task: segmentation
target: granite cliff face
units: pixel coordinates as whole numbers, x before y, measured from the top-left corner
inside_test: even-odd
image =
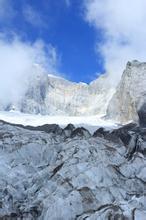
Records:
[[[75,116],[86,115],[96,115],[103,114],[107,113],[107,117],[115,120],[121,123],[125,123],[129,121],[138,121],[138,113],[146,101],[146,63],[141,63],[137,61],[131,61],[133,62],[128,62],[126,68],[118,85],[116,89],[110,84],[110,80],[108,75],[104,75],[89,84],[81,83],[75,83],[71,82],[59,77],[55,77],[51,75],[42,74],[42,70],[38,65],[35,72],[29,82],[28,89],[23,100],[19,103],[18,109],[23,112],[30,113],[37,113],[53,115],[71,115]]]
[[[76,116],[83,115],[87,115],[104,114],[106,111],[107,105],[112,96],[114,91],[112,87],[107,90],[106,83],[106,77],[102,76],[101,78],[96,80],[89,85],[84,83],[74,83],[66,80],[62,78],[56,77],[49,75],[47,78],[45,75],[45,80],[46,81],[42,82],[38,79],[34,87],[34,81],[32,81],[32,84],[28,87],[28,91],[25,96],[24,100],[21,105],[21,111],[29,113],[37,113],[53,115],[71,115]]]
[[[131,61],[133,62],[128,62],[119,84],[115,89],[111,83],[108,75],[103,75],[94,81],[89,84],[83,83],[74,83],[57,76],[49,75],[38,65],[34,65],[31,76],[27,83],[26,88],[27,88],[25,93],[20,99],[17,103],[10,103],[6,106],[0,105],[0,110],[8,110],[15,109],[20,111],[20,112],[37,114],[39,113],[45,115],[54,115],[77,116],[82,116],[101,115],[106,114],[108,118],[121,123],[126,123],[129,121],[138,121],[138,115],[142,108],[144,112],[145,107],[146,99],[146,63],[141,63],[137,61]]]
[[[110,118],[114,118],[116,121],[125,123],[132,120],[133,121],[138,121],[138,112],[146,102],[146,63],[141,63],[137,61],[132,61],[134,62],[128,62],[125,70],[123,74],[120,82],[113,97],[109,103],[107,110],[107,117]]]
[[[69,81],[62,78],[51,75],[47,75],[44,71],[39,65],[35,65],[30,79],[29,79],[25,95],[16,103],[11,103],[5,107],[1,106],[1,110],[6,110],[15,109],[27,113],[57,115],[71,115],[73,116],[88,115],[105,114],[108,103],[112,96],[114,92],[114,90],[110,84],[109,85],[108,76],[105,75],[100,77],[96,80],[90,83],[89,85],[85,83],[74,83]]]

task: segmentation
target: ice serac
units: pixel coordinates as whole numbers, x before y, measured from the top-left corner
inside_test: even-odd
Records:
[[[77,83],[71,82],[63,78],[55,76],[48,74],[38,65],[34,65],[33,71],[29,80],[25,94],[19,101],[19,103],[11,103],[9,109],[13,106],[18,110],[25,113],[29,113],[55,115],[70,115],[75,116],[88,115],[105,114],[108,103],[112,96],[114,92],[113,86],[109,84],[108,75],[103,75],[94,81],[89,84],[83,83]],[[5,110],[4,108],[0,110]]]
[[[142,63],[135,60],[136,61],[128,62],[125,70],[123,74],[120,82],[113,97],[109,103],[107,110],[107,117],[109,118],[113,118],[117,121],[125,123],[125,122],[130,121],[138,121],[139,117],[138,118],[138,113],[140,113],[140,121],[143,116],[145,111],[144,110],[144,106],[146,106],[146,63]]]

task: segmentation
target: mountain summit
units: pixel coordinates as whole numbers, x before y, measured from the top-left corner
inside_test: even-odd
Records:
[[[125,70],[123,74],[120,82],[118,86],[114,95],[109,103],[107,110],[107,117],[109,118],[113,118],[117,121],[125,123],[125,122],[130,121],[138,121],[138,113],[142,107],[143,106],[145,105],[146,101],[146,63],[142,63],[135,60],[131,62],[128,62]]]
[[[6,106],[1,106],[1,110],[8,110],[15,109],[21,112],[33,114],[54,115],[77,116],[86,115],[90,115],[105,114],[107,106],[114,92],[113,86],[109,84],[108,75],[103,75],[94,81],[89,84],[83,83],[77,83],[71,82],[63,78],[55,76],[48,74],[38,65],[34,65],[31,76],[28,81],[26,90],[24,95],[15,103],[10,103]]]

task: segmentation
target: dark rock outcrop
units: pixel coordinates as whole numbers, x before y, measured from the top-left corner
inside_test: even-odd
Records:
[[[90,138],[91,136],[90,132],[86,129],[84,127],[80,127],[78,128],[77,128],[74,130],[73,131],[71,134],[71,138],[78,137],[83,137]]]
[[[100,137],[104,138],[105,137],[107,133],[110,133],[108,131],[104,131],[106,130],[102,127],[98,129],[94,132],[93,137]]]
[[[93,137],[101,137],[112,142],[117,143],[123,143],[124,145],[128,145],[129,142],[131,137],[129,133],[129,131],[130,131],[137,127],[137,125],[133,123],[129,123],[131,124],[128,124],[117,129],[115,129],[111,131],[105,130],[104,128],[100,128],[96,131],[94,132]]]
[[[145,127],[146,129],[146,103],[144,103],[138,111],[139,121],[139,123],[141,127]]]
[[[146,128],[144,128],[133,123],[131,123],[117,129],[111,130],[113,131],[108,131],[103,128],[99,128],[93,135],[94,138],[99,137],[107,140],[114,143],[118,144],[123,145],[127,148],[127,152],[125,156],[128,159],[132,159],[134,154],[137,152],[142,153],[145,157],[146,153]]]
[[[71,135],[73,131],[74,129],[75,131],[75,126],[72,124],[68,124],[63,130],[63,131],[65,138],[69,138]]]
[[[26,126],[19,124],[14,124],[10,123],[0,120],[0,123],[11,125],[13,125],[13,126],[22,128],[33,131],[42,131],[48,133],[52,133],[56,135],[61,135],[63,132],[63,130],[59,125],[55,124],[46,124],[39,126]]]

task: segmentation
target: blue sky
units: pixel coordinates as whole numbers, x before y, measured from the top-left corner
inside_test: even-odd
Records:
[[[61,75],[67,79],[78,82],[80,81],[89,83],[102,73],[107,73],[107,80],[113,87],[117,86],[127,62],[133,60],[146,61],[146,0],[55,0],[0,0],[0,102],[6,104],[11,102],[16,103],[25,92],[30,79],[31,79],[35,69],[35,74],[38,72]],[[42,72],[40,65],[47,70]]]
[[[65,74],[68,79],[78,82],[80,81],[89,82],[96,77],[96,73],[103,72],[103,62],[100,52],[99,55],[96,51],[95,46],[98,41],[102,40],[102,36],[99,31],[98,35],[93,26],[88,24],[85,20],[83,16],[82,1],[76,0],[32,0],[14,0],[8,2],[11,3],[11,8],[9,8],[10,12],[9,11],[10,17],[4,20],[0,23],[0,32],[14,33],[22,37],[20,38],[24,41],[34,42],[38,39],[42,39],[46,45],[50,44],[56,49],[58,58],[58,68],[59,72]]]
[[[37,62],[45,66],[49,72],[56,72],[69,79],[78,82],[80,81],[89,82],[97,77],[97,75],[105,72],[109,74],[111,81],[116,84],[119,80],[126,65],[129,60],[137,59],[141,61],[146,61],[146,45],[145,41],[146,37],[146,0],[68,0],[0,0],[0,69],[4,69],[8,76],[13,79],[14,73],[19,71],[14,69],[21,63],[23,68],[19,72],[23,75],[24,71],[30,67],[30,63]],[[0,72],[0,77],[2,77],[3,72]]]

